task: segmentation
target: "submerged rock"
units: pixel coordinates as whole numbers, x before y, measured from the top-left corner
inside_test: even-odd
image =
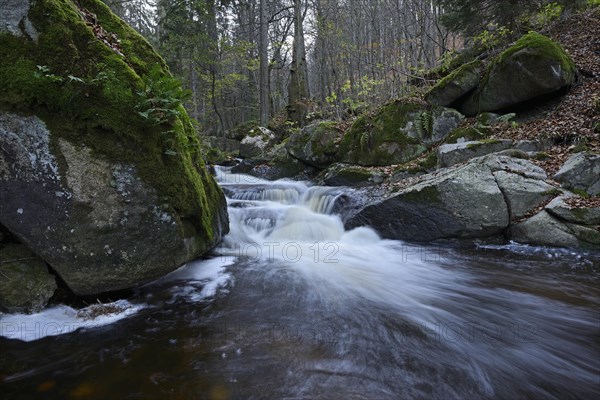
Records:
[[[48,270],[47,264],[24,246],[19,244],[6,244],[0,250],[0,311],[15,313],[33,313],[41,310],[52,296],[57,288],[55,277]]]
[[[75,293],[86,295],[132,287],[156,278],[203,254],[216,245],[229,229],[225,197],[203,164],[200,144],[193,126],[182,105],[175,105],[168,117],[147,106],[142,87],[160,97],[162,84],[174,84],[164,62],[142,37],[112,14],[102,2],[96,0],[58,1],[27,1],[27,19],[38,34],[35,39],[25,34],[17,35],[1,26],[0,47],[0,182],[2,188],[0,223],[52,267]]]

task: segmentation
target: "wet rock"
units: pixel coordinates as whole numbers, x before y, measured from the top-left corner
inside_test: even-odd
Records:
[[[53,295],[57,287],[54,275],[49,272],[46,263],[23,245],[19,244],[8,244],[0,248],[0,311],[15,313],[33,313],[38,312],[45,307],[48,301]]]
[[[532,217],[511,227],[508,232],[509,238],[514,241],[527,244],[557,247],[567,247],[600,250],[600,232],[593,228],[562,222],[544,210]]]

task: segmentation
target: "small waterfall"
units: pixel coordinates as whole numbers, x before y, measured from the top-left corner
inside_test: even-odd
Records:
[[[424,306],[427,298],[435,298],[439,292],[440,281],[447,283],[455,280],[447,271],[425,262],[415,255],[402,254],[397,241],[382,240],[375,231],[367,227],[360,227],[346,232],[340,216],[332,213],[337,201],[345,193],[338,187],[309,186],[301,182],[280,180],[272,182],[244,175],[231,174],[226,168],[218,168],[217,178],[228,198],[230,218],[230,231],[217,251],[222,256],[248,259],[264,265],[275,262],[291,267],[303,274],[313,287],[327,297],[338,291],[392,304]],[[404,260],[399,267],[398,259]]]

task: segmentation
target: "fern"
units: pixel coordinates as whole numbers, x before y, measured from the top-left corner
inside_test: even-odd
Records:
[[[431,136],[433,129],[433,117],[431,112],[425,111],[420,113],[415,120],[415,124],[417,132],[420,137]]]
[[[360,137],[359,141],[361,150],[364,151],[368,150],[369,146],[370,138],[370,133],[368,132],[363,132]]]

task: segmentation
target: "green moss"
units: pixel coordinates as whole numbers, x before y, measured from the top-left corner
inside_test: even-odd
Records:
[[[437,204],[441,203],[440,195],[436,187],[430,186],[426,186],[420,190],[416,190],[407,192],[402,195],[402,200],[409,202],[423,204]]]
[[[337,173],[337,177],[346,180],[350,182],[359,183],[367,181],[371,177],[371,173],[369,170],[363,169],[356,167],[349,167],[347,168],[343,168]]]
[[[571,191],[575,194],[583,198],[590,198],[590,195],[585,191],[581,189],[575,188],[571,189]]]
[[[449,144],[457,143],[459,139],[463,138],[468,141],[479,140],[483,139],[489,135],[488,130],[483,128],[467,127],[459,127],[450,133],[448,137],[445,142]]]
[[[480,68],[484,64],[479,60],[475,60],[462,65],[437,82],[430,90],[429,92],[441,90],[447,86],[450,83],[454,81],[460,81],[464,79],[464,77]]]
[[[561,46],[547,37],[536,32],[529,32],[529,33],[521,37],[517,42],[502,53],[494,60],[494,64],[502,63],[505,60],[517,52],[525,48],[532,48],[537,50],[541,54],[546,57],[560,60],[561,66],[565,71],[574,74],[575,72],[575,65],[569,56],[564,51]]]
[[[535,49],[541,57],[555,59],[559,61],[563,70],[569,74],[574,75],[576,71],[575,63],[572,60],[559,44],[553,41],[547,37],[536,32],[530,32],[523,36],[512,45],[505,50],[490,63],[487,68],[482,81],[481,87],[485,87],[489,79],[490,75],[495,66],[503,63],[506,59],[525,48]]]
[[[587,219],[588,209],[584,208],[573,208],[569,211],[579,220],[582,221],[586,221]]]
[[[466,148],[469,149],[474,150],[485,144],[496,144],[501,143],[501,141],[496,139],[482,139],[477,142],[468,144]]]
[[[551,188],[553,189],[549,189],[543,192],[542,195],[546,196],[550,196],[554,197],[558,196],[562,194],[562,191],[556,188]]]
[[[575,234],[579,240],[593,244],[600,245],[600,232],[594,229],[588,228],[582,228],[584,229],[579,229],[575,231]]]
[[[425,159],[420,161],[418,164],[422,167],[426,169],[428,169],[435,168],[437,164],[438,158],[437,160],[437,155],[435,152],[431,152]]]
[[[222,194],[213,179],[206,173],[199,141],[192,123],[184,109],[180,107],[178,116],[171,121],[156,125],[150,124],[138,115],[136,110],[139,100],[137,93],[143,89],[145,76],[154,66],[159,66],[165,75],[169,74],[163,59],[154,52],[146,40],[111,13],[105,5],[97,0],[80,0],[81,6],[96,14],[98,23],[108,32],[116,34],[121,41],[124,55],[119,55],[96,37],[90,26],[83,20],[75,3],[70,0],[47,0],[32,2],[29,18],[39,34],[37,42],[5,33],[0,34],[0,109],[35,115],[43,119],[52,133],[52,146],[56,154],[58,138],[64,138],[75,144],[85,145],[104,158],[134,165],[142,179],[156,189],[162,200],[182,218],[180,226],[190,226],[195,229],[184,229],[185,236],[204,232],[205,246],[212,244],[218,224],[218,204],[222,204]],[[40,75],[38,66],[45,66],[49,73]],[[164,154],[166,150],[173,151],[175,155]],[[52,75],[60,79],[51,79],[46,75]],[[69,75],[79,78],[72,80]]]
[[[233,129],[233,137],[237,140],[242,140],[246,136],[255,136],[261,134],[260,128],[259,130],[260,123],[256,120],[252,120],[238,125]]]
[[[311,141],[311,149],[313,153],[318,156],[327,155],[334,155],[337,151],[337,141],[339,134],[338,123],[335,121],[323,121],[318,124],[313,135],[307,139]]]
[[[544,152],[537,152],[533,157],[535,160],[542,161],[550,159],[551,157],[548,153]]]

